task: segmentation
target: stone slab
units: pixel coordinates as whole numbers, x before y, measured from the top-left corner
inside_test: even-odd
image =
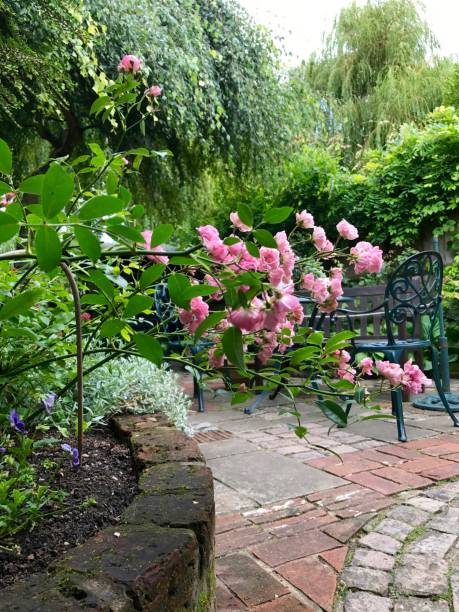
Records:
[[[441,533],[433,530],[427,532],[408,546],[405,552],[416,554],[427,555],[430,557],[436,557],[443,558],[456,541],[457,537],[454,535],[446,533]]]
[[[298,497],[317,491],[329,489],[347,484],[345,480],[301,463],[293,459],[267,451],[254,452],[233,456],[230,461],[226,458],[217,458],[208,461],[215,478],[235,489],[241,494],[262,504]]]
[[[441,600],[432,601],[416,597],[403,597],[395,601],[394,612],[449,612],[449,606],[447,601]]]
[[[214,480],[214,492],[216,513],[219,514],[234,513],[235,511],[248,510],[258,507],[255,501],[243,495],[220,482]]]
[[[385,442],[397,442],[397,429],[395,420],[386,421],[377,419],[377,420],[362,421],[354,423],[348,427],[348,431],[353,434],[361,435],[366,437]],[[436,431],[407,425],[406,429],[408,440],[412,440],[431,437],[438,434]]]
[[[234,438],[229,439],[202,443],[199,445],[200,449],[207,461],[211,459],[222,457],[229,457],[233,455],[254,452],[258,449],[255,445],[242,439]]]
[[[391,612],[391,602],[389,598],[383,597],[365,592],[351,592],[347,594],[344,604],[344,612]]]
[[[430,558],[423,555],[406,554],[402,561],[402,565],[395,570],[394,585],[398,592],[413,595],[427,596],[438,595],[445,595],[448,591],[448,565],[446,561],[436,558]]]
[[[388,590],[391,579],[390,573],[365,567],[354,566],[350,566],[343,571],[340,577],[341,579],[348,587],[371,592],[384,596],[388,594]]]

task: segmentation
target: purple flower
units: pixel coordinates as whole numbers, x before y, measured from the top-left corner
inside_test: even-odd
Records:
[[[57,398],[57,394],[53,392],[46,396],[41,400],[40,404],[44,411],[48,414],[50,414]]]
[[[10,413],[8,417],[8,419],[12,427],[18,432],[22,434],[26,433],[25,427],[25,423],[20,419],[19,415],[15,409],[13,409]]]
[[[74,467],[78,467],[80,465],[79,454],[79,453],[77,448],[72,448],[69,444],[65,443],[61,444],[61,448],[65,451],[70,453],[72,456],[72,463]]]
[[[0,453],[6,453],[7,451],[8,450],[4,447],[0,447]]]

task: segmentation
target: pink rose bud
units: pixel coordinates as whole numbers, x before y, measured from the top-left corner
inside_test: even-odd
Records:
[[[14,202],[16,195],[14,192],[9,192],[5,194],[4,194],[0,200],[0,205],[2,206],[6,206]]]
[[[230,219],[233,226],[240,230],[242,232],[247,232],[251,231],[252,228],[241,221],[237,212],[231,212],[230,215]]]
[[[122,158],[122,159],[124,166],[130,165],[129,164],[129,160],[125,157]]]
[[[145,90],[145,95],[148,96],[153,97],[155,98],[160,96],[162,92],[162,88],[158,85],[153,85]]]
[[[296,221],[297,225],[305,229],[310,229],[314,228],[314,224],[315,225],[313,216],[305,210],[304,210],[299,213],[296,213]]]
[[[91,319],[92,317],[92,316],[89,312],[85,312],[81,314],[81,318],[82,320],[87,321]]]
[[[133,55],[125,55],[120,61],[117,68],[119,72],[127,73],[131,73],[136,74],[141,68],[141,60],[137,57]]]
[[[359,234],[357,228],[348,222],[343,218],[336,226],[338,232],[339,232],[340,236],[346,239],[351,240],[358,238]]]

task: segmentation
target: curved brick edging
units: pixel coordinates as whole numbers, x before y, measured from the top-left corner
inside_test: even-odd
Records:
[[[139,492],[123,513],[117,526],[104,529],[68,553],[63,559],[51,564],[46,573],[36,574],[2,591],[0,611],[16,612],[64,612],[85,609],[115,612],[146,610],[150,612],[180,611],[215,612],[214,543],[215,515],[212,474],[205,462],[196,442],[170,426],[162,416],[148,415],[115,417],[112,424],[115,432],[129,442],[139,476]]]

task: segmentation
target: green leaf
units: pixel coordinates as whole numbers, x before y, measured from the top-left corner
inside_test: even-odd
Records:
[[[125,205],[125,203],[120,199],[114,196],[104,195],[99,196],[95,196],[84,203],[79,212],[79,218],[83,220],[90,220],[117,213],[122,211]]]
[[[99,258],[101,254],[101,246],[98,238],[94,235],[92,231],[86,228],[75,226],[74,231],[76,238],[83,254],[85,255],[95,263]]]
[[[29,309],[39,301],[43,293],[42,289],[38,288],[34,288],[23,292],[12,298],[6,300],[0,310],[0,320],[4,320],[17,315],[26,313]]]
[[[145,310],[151,309],[153,302],[153,298],[148,296],[142,295],[133,295],[129,300],[126,306],[124,315],[128,318],[133,317]]]
[[[107,299],[104,295],[100,294],[87,294],[82,296],[80,300],[81,304],[98,305],[106,305],[109,303]]]
[[[324,333],[321,331],[316,331],[312,333],[306,338],[306,342],[309,344],[315,345],[317,346],[321,346],[323,342]]]
[[[54,229],[47,226],[45,226],[38,229],[35,239],[35,250],[39,267],[46,272],[53,270],[60,262],[62,255],[62,247],[57,233]]]
[[[74,184],[73,177],[65,171],[60,164],[53,162],[48,169],[44,176],[41,193],[41,202],[45,218],[52,218],[58,214],[66,205],[69,201],[73,193]]]
[[[226,317],[226,311],[222,311],[220,312],[216,312],[212,313],[204,320],[200,324],[197,328],[195,332],[195,341],[199,339],[203,334],[205,332],[209,329],[214,328],[222,319]]]
[[[297,365],[309,360],[316,355],[317,355],[320,350],[318,346],[311,346],[307,347],[303,347],[298,349],[289,354],[291,365]]]
[[[100,270],[96,269],[89,272],[89,278],[93,284],[95,284],[107,297],[112,298],[114,297],[115,290],[110,280],[100,271]]]
[[[133,217],[137,219],[143,216],[143,215],[145,211],[145,207],[142,205],[138,204],[134,206],[133,206],[130,212]]]
[[[186,276],[180,273],[177,273],[170,276],[168,280],[168,288],[169,294],[171,301],[179,307],[184,308],[189,308],[190,299],[185,297],[186,292],[190,286],[190,282]]]
[[[10,175],[12,168],[12,154],[10,149],[8,145],[4,140],[0,138],[0,173]]]
[[[343,427],[347,425],[347,416],[345,412],[341,406],[337,403],[331,400],[328,399],[324,400],[318,400],[316,403],[325,416],[337,425]]]
[[[263,219],[265,223],[274,224],[282,223],[284,221],[290,216],[294,209],[290,207],[280,207],[278,208],[273,208],[265,212]]]
[[[103,337],[112,337],[119,333],[125,326],[125,324],[122,320],[111,318],[113,319],[107,319],[102,325],[100,329],[100,335]]]
[[[327,341],[325,347],[325,352],[332,352],[335,350],[343,348],[351,343],[347,341],[356,336],[356,333],[350,330],[344,330],[337,333],[330,337]]]
[[[174,265],[180,265],[185,266],[196,265],[196,261],[194,258],[186,256],[175,256],[171,258],[170,257],[169,264]]]
[[[160,366],[163,359],[163,350],[161,345],[158,340],[144,333],[138,333],[134,335],[133,339],[140,354],[142,356],[154,363],[155,365]]]
[[[212,294],[218,291],[218,287],[212,285],[202,284],[195,285],[191,285],[185,292],[185,299],[191,299],[194,297],[203,296],[207,296]]]
[[[149,267],[142,272],[139,282],[140,288],[144,289],[148,287],[157,281],[162,275],[167,266],[163,264],[154,264]]]
[[[173,226],[170,224],[160,224],[154,229],[150,245],[152,248],[168,242],[174,230]]]
[[[255,243],[248,241],[245,243],[247,250],[251,256],[257,258],[260,256],[260,252],[258,247]]]
[[[277,243],[272,234],[268,231],[264,229],[258,229],[253,232],[255,239],[263,246],[270,248],[276,248],[278,247]]]
[[[6,242],[16,235],[19,231],[19,226],[18,222],[14,217],[4,211],[3,213],[0,213],[0,243]]]
[[[229,361],[241,370],[245,369],[243,348],[242,333],[239,328],[232,326],[225,331],[222,337],[222,344],[224,352]]]
[[[251,227],[253,226],[253,214],[249,206],[248,206],[244,204],[240,204],[237,208],[237,213],[239,217],[239,218],[242,222],[243,223],[248,226]]]
[[[140,231],[135,228],[129,226],[121,225],[118,225],[110,227],[110,234],[114,234],[115,236],[120,237],[132,242],[143,244],[145,240]]]
[[[0,195],[4,195],[5,193],[12,192],[13,190],[13,188],[9,185],[3,181],[0,181]]]
[[[304,426],[298,425],[294,427],[294,433],[301,439],[302,439],[307,435],[308,431]]]
[[[19,187],[19,191],[26,193],[37,195],[41,195],[43,187],[44,177],[43,173],[40,175],[32,176],[26,179],[21,183]]]
[[[241,242],[240,238],[238,238],[234,236],[230,236],[226,238],[223,241],[225,245],[229,246],[240,243]]]
[[[91,106],[90,110],[90,114],[97,114],[104,110],[107,105],[111,100],[109,96],[101,96],[95,100]]]

